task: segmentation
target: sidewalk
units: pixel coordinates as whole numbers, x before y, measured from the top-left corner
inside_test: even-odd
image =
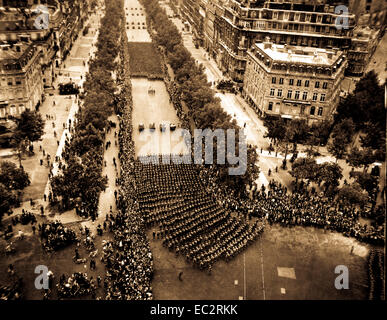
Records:
[[[68,129],[62,126],[67,123],[69,119],[73,119],[78,107],[72,96],[64,96],[60,95],[55,91],[49,90],[50,94],[47,93],[45,101],[40,105],[39,112],[45,121],[44,133],[41,140],[33,143],[34,153],[32,156],[24,156],[22,160],[22,164],[24,168],[29,175],[31,183],[28,187],[23,190],[23,194],[21,207],[14,210],[15,214],[24,209],[40,214],[40,206],[46,207],[48,203],[44,203],[43,198],[44,193],[48,194],[48,175],[50,171],[50,167],[56,156],[60,156],[65,142],[66,136],[70,137]],[[72,50],[65,63],[69,63],[73,57],[85,60],[91,59],[88,52],[81,57],[77,56],[78,49],[82,44],[85,38],[81,34],[74,44]],[[83,76],[79,83],[81,86],[88,69],[87,63],[84,67],[76,66],[82,73]],[[17,156],[13,155],[8,160],[18,164]],[[94,53],[96,49],[90,43],[89,47],[90,55]],[[7,149],[0,154],[8,157],[11,150]],[[91,18],[95,26],[99,26],[99,22],[95,20],[97,15]],[[99,32],[95,32],[92,43],[96,41]],[[53,172],[57,173],[57,164],[54,164]],[[35,205],[31,207],[30,203],[30,199],[34,200]],[[60,79],[56,78],[56,85]],[[39,160],[43,161],[42,166]],[[45,212],[46,217],[48,212]]]

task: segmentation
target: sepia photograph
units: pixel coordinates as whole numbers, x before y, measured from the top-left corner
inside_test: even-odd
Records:
[[[242,311],[274,301],[385,301],[387,34],[387,0],[0,0],[0,302],[3,307],[15,300],[64,303],[120,301],[141,311],[137,319],[175,319],[229,315],[234,319],[257,319]]]

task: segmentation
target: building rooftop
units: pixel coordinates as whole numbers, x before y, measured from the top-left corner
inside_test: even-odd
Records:
[[[15,60],[19,59],[28,48],[30,44],[26,44],[21,42],[15,45],[10,45],[6,44],[0,45],[0,61],[3,60]]]
[[[330,66],[342,55],[342,51],[300,46],[293,46],[276,44],[272,43],[265,42],[263,43],[256,43],[256,47],[263,51],[266,54],[274,61],[289,62],[300,63],[314,65],[323,65]]]
[[[34,45],[30,44],[23,43],[19,43],[12,46],[10,45],[0,45],[0,74],[12,73],[19,70],[23,70],[23,68],[29,65],[29,64],[37,54],[41,53]]]

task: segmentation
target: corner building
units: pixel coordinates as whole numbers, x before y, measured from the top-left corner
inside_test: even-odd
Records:
[[[262,43],[256,43],[247,53],[247,63],[243,93],[249,103],[261,117],[273,116],[291,119],[306,119],[309,123],[317,121],[332,119],[340,98],[340,84],[344,77],[344,73],[347,63],[345,54],[341,51],[333,49],[321,49],[310,47],[294,46],[275,44],[267,40]]]

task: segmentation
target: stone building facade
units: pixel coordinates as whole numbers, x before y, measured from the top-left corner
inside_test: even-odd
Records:
[[[33,110],[42,102],[44,87],[43,89],[42,66],[41,61],[43,57],[43,52],[35,45],[18,44],[14,45],[0,45],[0,121],[5,120],[10,117],[16,117],[22,113],[26,108]]]
[[[328,120],[332,118],[340,98],[340,86],[347,64],[345,54],[341,51],[333,49],[321,49],[310,47],[283,45],[271,43],[268,39],[264,42],[254,44],[247,54],[246,78],[243,89],[243,95],[261,117],[270,116],[275,116],[292,119],[306,119],[310,122],[322,120]]]
[[[326,0],[318,1],[272,1],[268,0],[254,1],[229,0],[223,15],[215,18],[215,36],[218,40],[218,48],[217,52],[219,56],[220,66],[231,78],[242,86],[247,58],[247,50],[256,42],[262,42],[268,35],[273,43],[322,48],[338,48],[342,50],[350,49],[351,39],[355,25],[355,14],[346,14],[346,26],[338,29],[336,24],[342,24],[341,13],[335,12],[336,5],[343,2]]]

